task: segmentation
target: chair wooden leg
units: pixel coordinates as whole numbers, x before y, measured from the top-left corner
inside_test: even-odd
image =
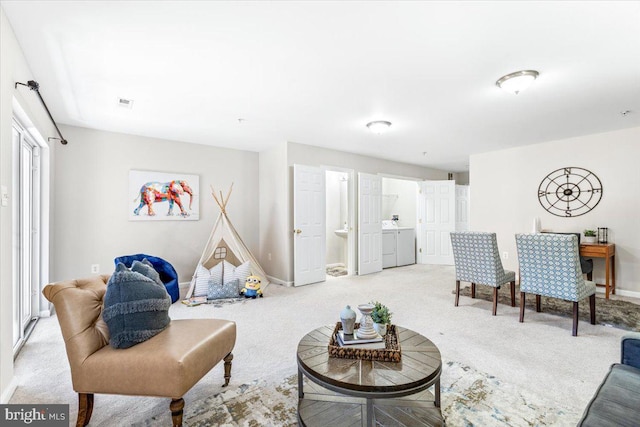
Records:
[[[521,324],[524,320],[524,316],[525,300],[525,294],[526,293],[522,292],[520,294],[520,316],[519,321]]]
[[[515,280],[511,282],[510,283],[511,301],[511,306],[514,307],[515,307]]]
[[[590,323],[593,325],[597,324],[596,323],[596,308],[595,310],[596,302],[596,298],[595,294],[594,294],[589,297],[590,309]]]
[[[233,355],[234,354],[230,353],[223,359],[224,361],[224,376],[225,382],[223,386],[224,387],[228,386],[230,378],[231,378],[231,369],[232,365]]]
[[[541,312],[541,295],[536,295],[536,312]]]
[[[576,301],[574,302],[573,303],[573,323],[572,336],[577,336],[578,326],[578,319],[579,305],[577,301]]]
[[[172,417],[173,427],[182,427],[184,402],[183,398],[179,398],[177,399],[172,399],[170,405],[170,409]]]
[[[456,280],[455,297],[455,306],[457,307],[459,303],[460,287],[460,281],[458,280]]]
[[[493,308],[492,315],[495,316],[496,316],[497,312],[498,292],[498,288],[496,287],[494,288],[493,289]]]
[[[79,406],[76,427],[83,427],[87,426],[90,420],[92,414],[94,401],[94,394],[90,393],[78,393],[79,401]]]
[[[593,281],[593,272],[589,272],[591,273],[587,273],[587,280],[589,281]]]
[[[475,298],[476,296],[475,297],[476,291],[476,285],[475,283],[471,283],[471,298]]]

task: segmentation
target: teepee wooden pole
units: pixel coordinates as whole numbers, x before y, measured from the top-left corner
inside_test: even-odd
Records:
[[[220,198],[222,201],[222,207],[221,205],[222,212],[225,212],[226,214],[226,203],[225,203],[222,191],[219,191],[220,197]]]
[[[224,202],[226,207],[226,203],[227,204],[229,199],[232,192],[234,183],[233,184],[233,181],[231,185],[225,201]]]
[[[221,202],[216,195],[213,185],[211,185],[211,193],[214,199],[220,208],[223,213],[225,211],[224,207]]]
[[[219,198],[216,194],[216,192],[212,184],[210,187],[211,187],[211,192],[214,199],[220,208],[223,213],[226,213],[226,206],[227,204],[233,189],[233,182],[225,199],[224,195],[220,189],[219,194]]]

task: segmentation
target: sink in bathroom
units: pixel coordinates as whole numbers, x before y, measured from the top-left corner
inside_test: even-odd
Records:
[[[341,229],[343,230],[335,230],[335,234],[338,236],[345,238],[348,236],[348,230],[347,230]]]

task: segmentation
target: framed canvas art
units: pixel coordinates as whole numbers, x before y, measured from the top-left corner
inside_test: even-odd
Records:
[[[131,170],[129,174],[129,219],[135,221],[152,221],[167,220],[182,221],[199,219],[199,176],[190,174]]]

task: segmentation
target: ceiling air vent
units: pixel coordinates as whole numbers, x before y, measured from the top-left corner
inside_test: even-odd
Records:
[[[118,98],[118,106],[119,106],[123,108],[131,109],[134,101],[129,99],[122,98]]]

